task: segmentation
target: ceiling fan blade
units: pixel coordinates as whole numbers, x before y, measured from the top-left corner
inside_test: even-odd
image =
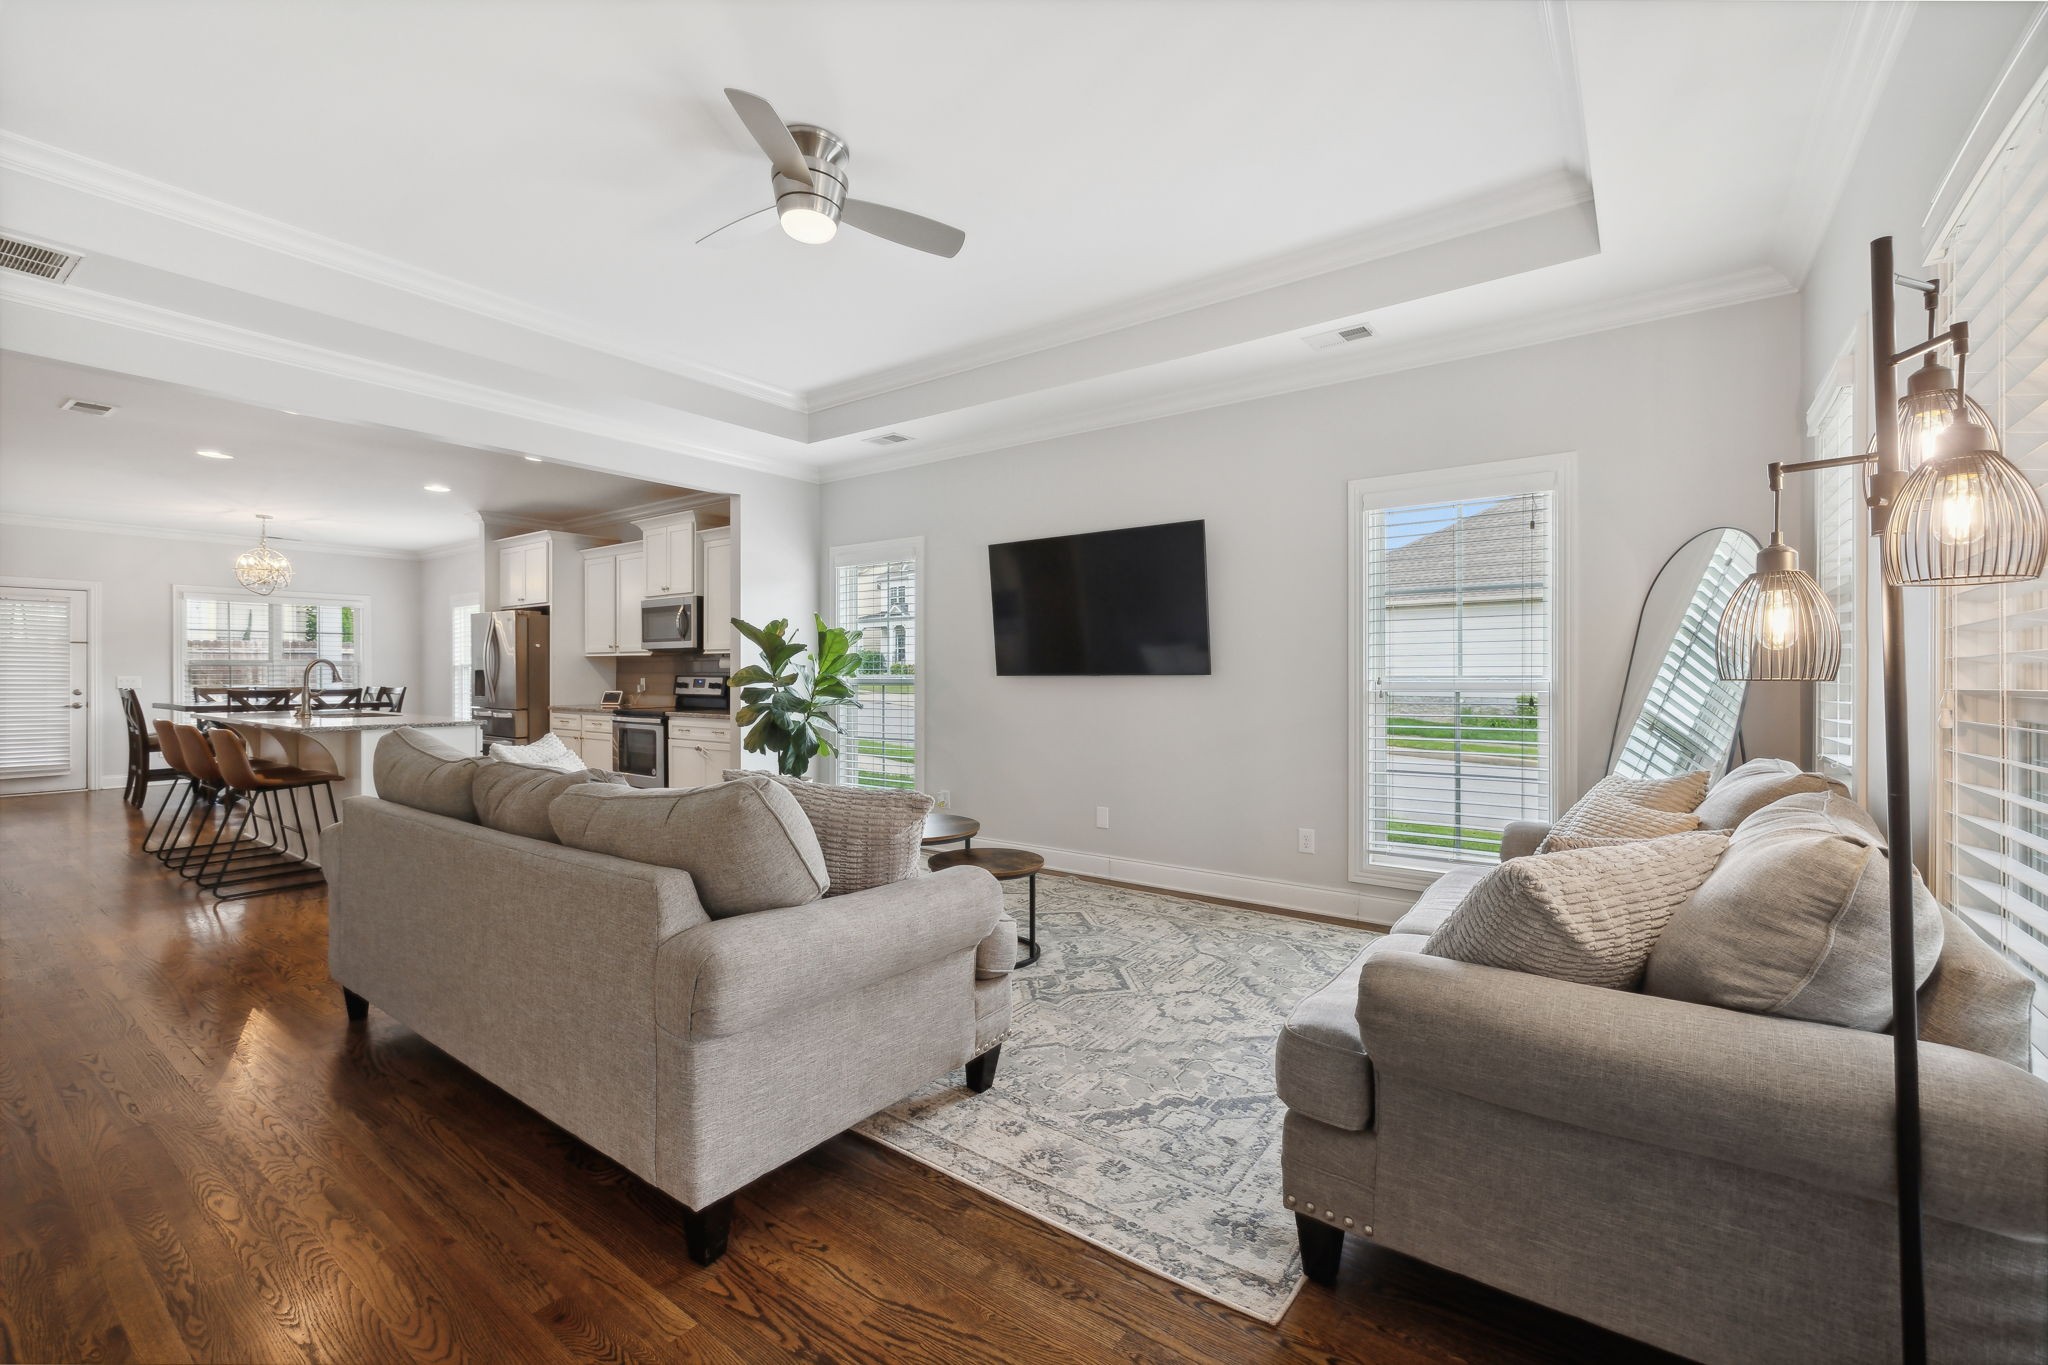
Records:
[[[734,88],[726,88],[724,93],[749,132],[779,173],[808,186],[816,185],[812,173],[786,124],[767,101],[756,95]]]
[[[726,249],[753,241],[765,235],[777,222],[774,206],[770,205],[747,213],[696,239],[696,245],[713,249]]]
[[[954,257],[964,245],[965,235],[961,230],[909,212],[867,201],[848,199],[844,202],[841,219],[845,224],[908,247],[946,258]]]

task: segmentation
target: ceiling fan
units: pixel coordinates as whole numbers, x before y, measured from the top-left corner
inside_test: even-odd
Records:
[[[777,222],[789,237],[809,245],[830,242],[841,223],[899,244],[946,258],[954,257],[964,244],[965,232],[922,216],[847,196],[849,151],[845,142],[828,130],[809,124],[786,124],[765,99],[740,89],[728,88],[724,92],[747,129],[772,164],[773,204],[750,212],[697,239],[699,246],[723,248],[753,239],[764,227]]]

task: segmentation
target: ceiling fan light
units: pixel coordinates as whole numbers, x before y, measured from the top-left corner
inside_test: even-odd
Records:
[[[814,208],[797,205],[780,209],[780,221],[783,231],[794,240],[805,244],[814,245],[827,243],[836,236],[838,224],[835,218]]]

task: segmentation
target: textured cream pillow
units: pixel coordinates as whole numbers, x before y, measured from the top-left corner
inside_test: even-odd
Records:
[[[1756,758],[1729,772],[1713,783],[1695,811],[1705,828],[1733,830],[1751,815],[1788,795],[1843,789],[1820,774],[1804,772],[1791,761],[1774,758]]]
[[[1708,774],[1702,771],[1669,778],[1634,778],[1611,776],[1601,779],[1554,823],[1537,853],[1557,851],[1564,839],[1602,838],[1645,839],[1695,830],[1701,823],[1693,813],[1707,792]]]
[[[1636,989],[1657,939],[1667,923],[1709,875],[1730,841],[1724,832],[1697,832],[1606,847],[1580,849],[1502,863],[1479,881],[1429,938],[1422,951],[1437,956],[1614,989]]]
[[[577,772],[585,770],[588,766],[582,757],[556,735],[550,731],[530,745],[492,744],[489,750],[490,756],[499,761],[560,772]]]
[[[853,788],[809,782],[783,776],[729,769],[722,774],[724,782],[763,776],[789,790],[807,817],[821,845],[829,877],[828,896],[837,896],[894,883],[917,875],[921,869],[923,823],[935,804],[932,797],[918,792]]]

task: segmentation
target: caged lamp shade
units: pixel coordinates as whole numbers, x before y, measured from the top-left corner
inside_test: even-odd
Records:
[[[1771,681],[1832,681],[1839,667],[1841,644],[1840,628],[1834,610],[1815,580],[1798,567],[1798,555],[1774,530],[1771,543],[1758,553],[1757,570],[1737,587],[1721,617],[1716,638],[1718,674],[1722,680]]]
[[[2024,581],[2040,576],[2048,556],[2048,523],[2039,494],[2027,477],[2001,454],[1993,427],[1960,413],[1937,436],[1935,453],[1908,476],[1892,503],[1881,540],[1886,581],[1896,585],[1964,585]]]
[[[1898,399],[1897,410],[1900,444],[1908,470],[1916,470],[1936,454],[1943,433],[1959,419],[1990,430],[1994,424],[1985,409],[1957,386],[1955,374],[1930,351],[1922,367],[1908,377],[1906,394]]]

